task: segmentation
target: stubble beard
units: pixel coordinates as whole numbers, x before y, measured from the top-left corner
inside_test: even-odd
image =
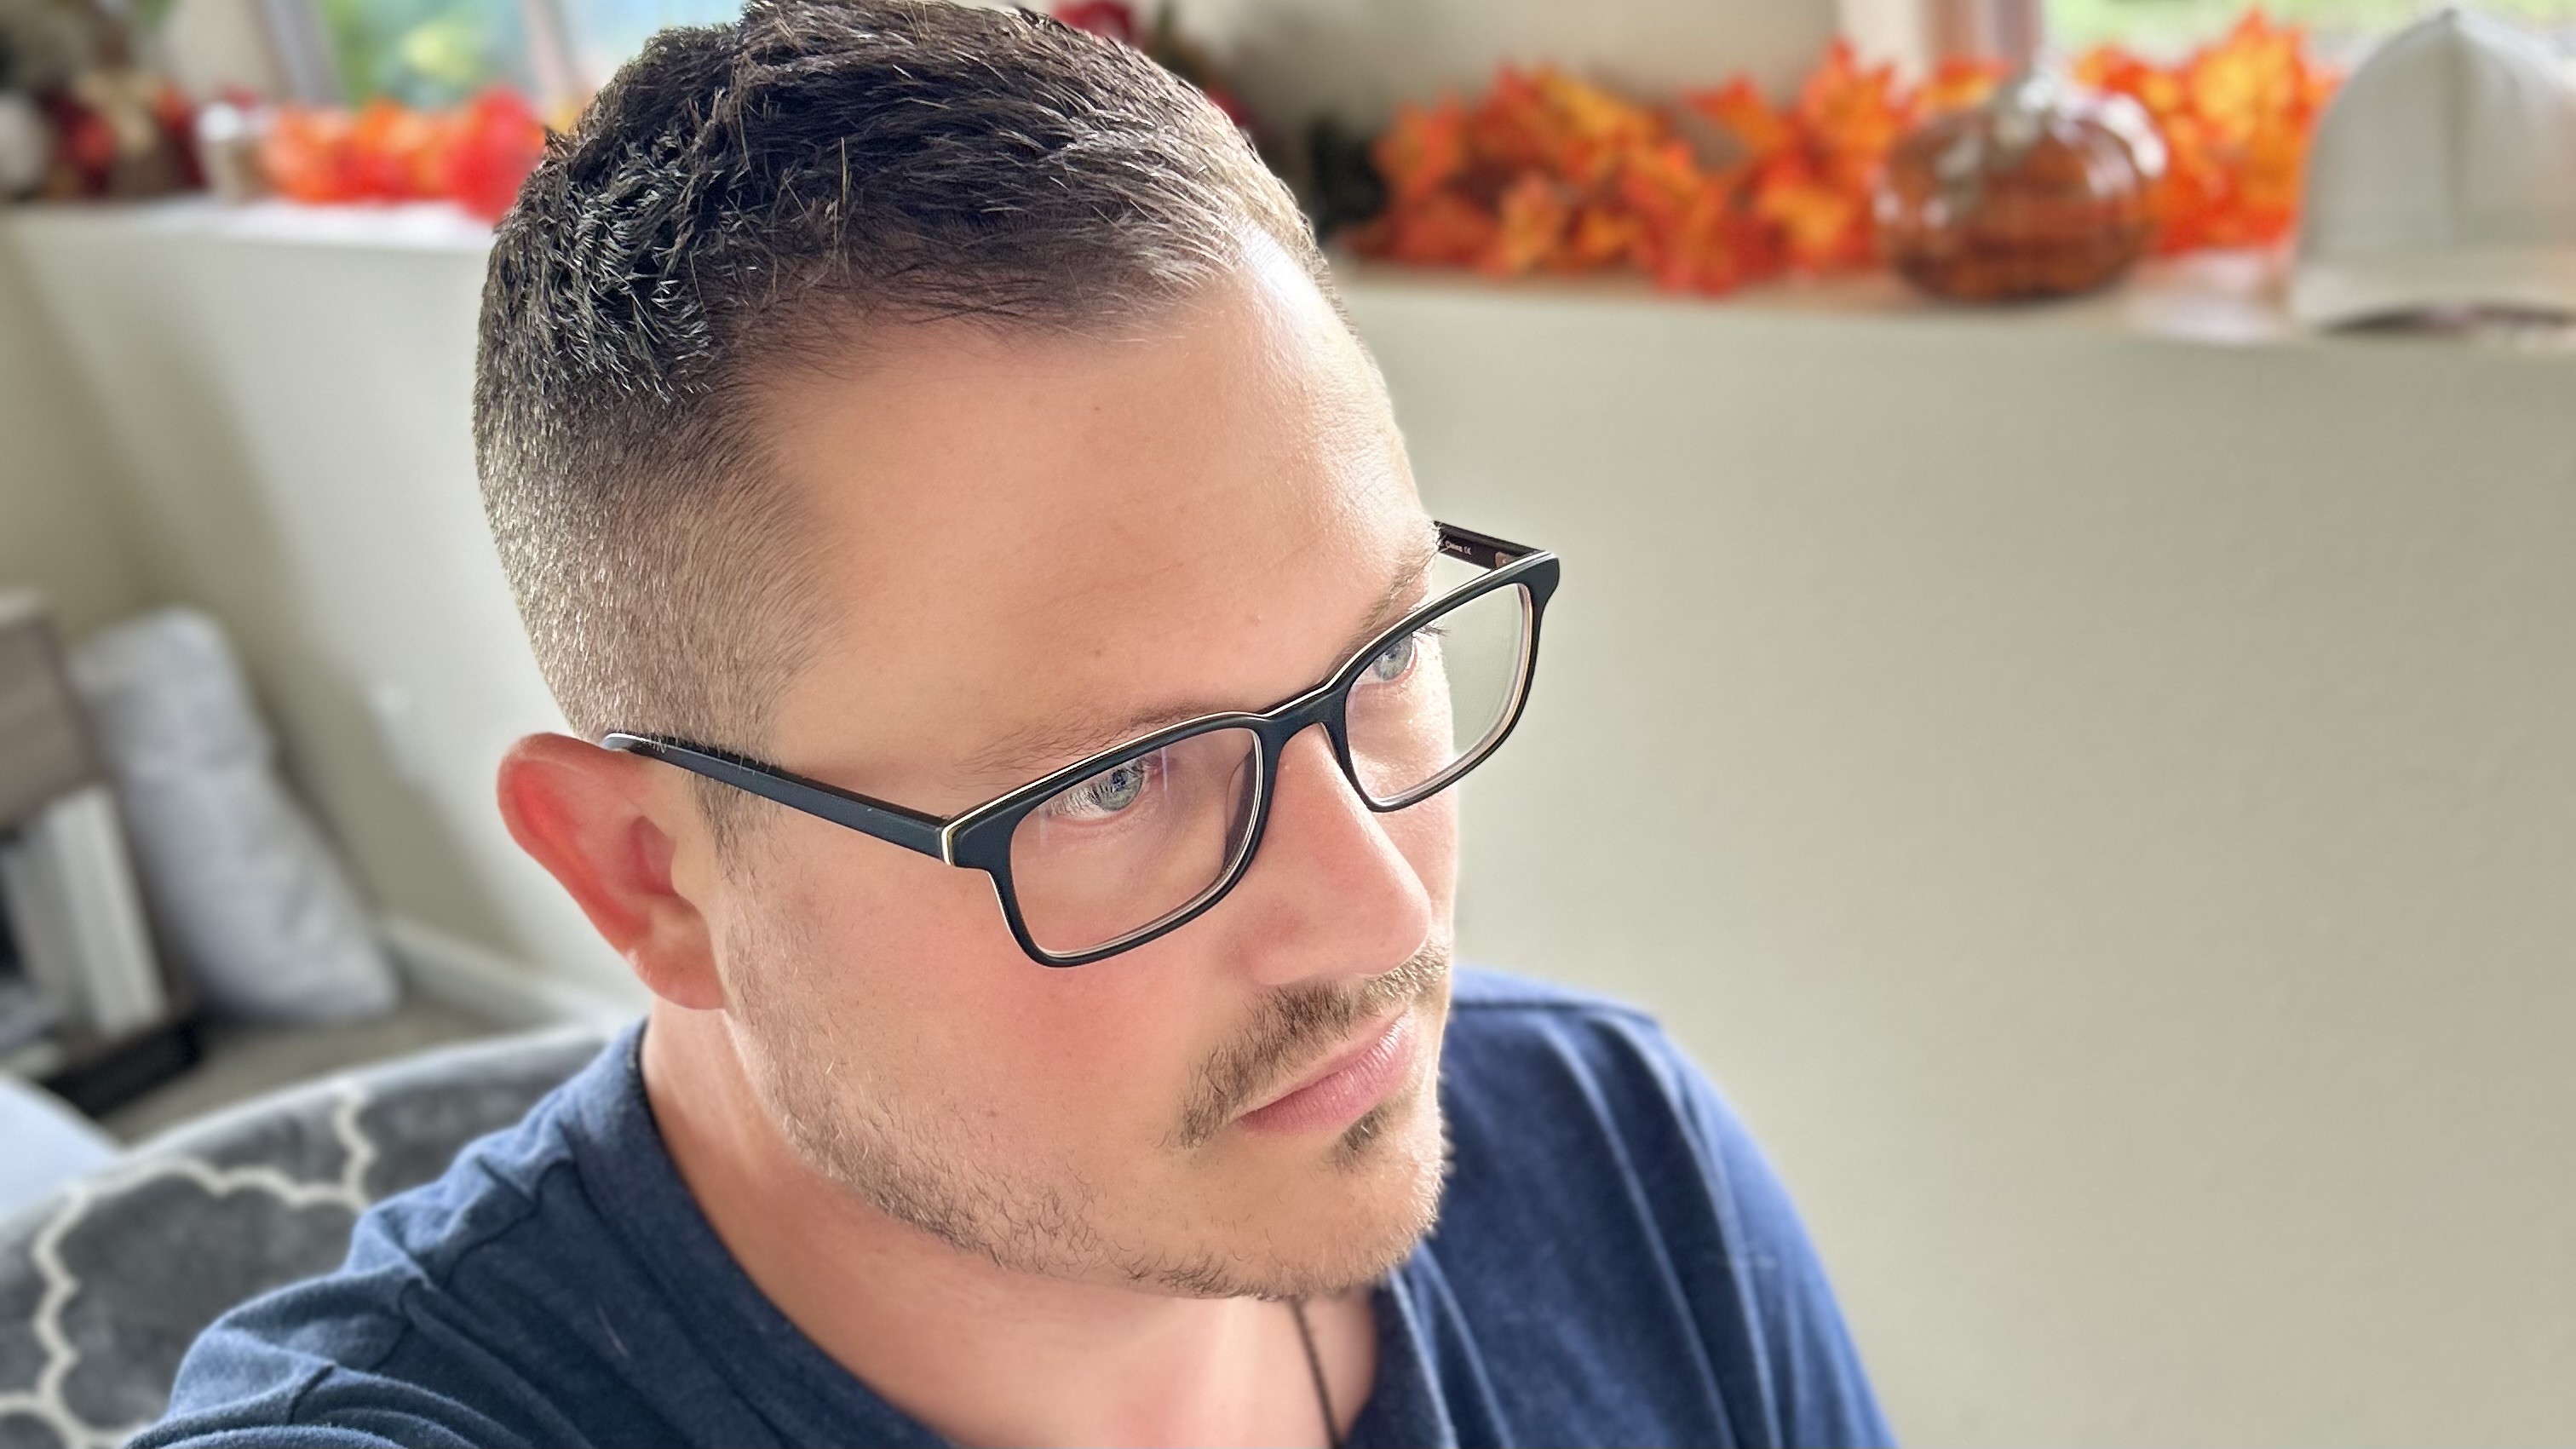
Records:
[[[810,1167],[886,1216],[1005,1269],[1058,1278],[1105,1280],[1175,1296],[1301,1298],[1332,1296],[1378,1280],[1409,1255],[1434,1222],[1450,1153],[1429,1060],[1412,1084],[1364,1114],[1336,1137],[1323,1164],[1339,1185],[1385,1200],[1372,1206],[1344,1200],[1352,1210],[1324,1242],[1290,1248],[1275,1230],[1251,1230],[1233,1242],[1214,1229],[1174,1232],[1155,1242],[1103,1228],[1120,1204],[1069,1162],[1034,1161],[976,1130],[967,1110],[908,1103],[871,1074],[806,988],[828,968],[788,930],[742,928],[729,933],[730,1028],[753,1084],[790,1144]],[[1204,1064],[1162,1151],[1186,1158],[1206,1147],[1250,1097],[1390,1007],[1426,1011],[1424,1050],[1436,1054],[1444,1012],[1450,953],[1442,944],[1356,986],[1291,988],[1266,998],[1248,1029]]]

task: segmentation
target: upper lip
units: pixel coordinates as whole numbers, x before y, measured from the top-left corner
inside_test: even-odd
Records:
[[[1372,1018],[1342,1047],[1325,1060],[1290,1083],[1275,1090],[1244,1108],[1244,1113],[1259,1111],[1319,1082],[1350,1065],[1377,1045],[1403,1014],[1403,1009],[1399,1008]]]

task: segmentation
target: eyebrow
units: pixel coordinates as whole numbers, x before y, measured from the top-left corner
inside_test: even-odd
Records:
[[[1054,769],[1185,720],[1218,713],[1247,712],[1235,701],[1190,701],[1154,706],[1117,714],[1093,711],[1061,715],[1004,736],[962,762],[974,777],[1035,776],[1046,761],[1059,761]],[[1417,597],[1439,554],[1437,529],[1426,530],[1391,577],[1361,624],[1334,656],[1337,669],[1418,602]]]

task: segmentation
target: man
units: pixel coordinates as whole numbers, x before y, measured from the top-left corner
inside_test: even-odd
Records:
[[[1646,1018],[1563,991],[1450,970],[1457,778],[1500,745],[1528,690],[1554,559],[1424,515],[1382,389],[1292,202],[1215,109],[1132,51],[1025,13],[858,0],[756,4],[738,25],[659,36],[550,153],[495,241],[482,325],[475,428],[489,512],[543,670],[582,738],[531,736],[501,766],[505,818],[655,995],[648,1019],[514,1130],[476,1145],[442,1181],[368,1214],[342,1272],[239,1308],[193,1349],[153,1444],[1295,1444],[1868,1442],[1886,1437],[1820,1269],[1779,1186],[1728,1110]]]

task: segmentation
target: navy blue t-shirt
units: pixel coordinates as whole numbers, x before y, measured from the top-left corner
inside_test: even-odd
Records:
[[[1633,1010],[1553,988],[1465,970],[1457,975],[1439,1082],[1455,1156],[1436,1229],[1377,1291],[1378,1377],[1350,1437],[1364,1446],[1877,1444],[1889,1439],[1822,1271],[1784,1190],[1737,1119],[1651,1020]],[[440,1181],[384,1201],[362,1217],[342,1270],[257,1298],[213,1324],[184,1359],[168,1417],[136,1445],[934,1445],[942,1442],[825,1354],[778,1311],[729,1256],[675,1171],[646,1102],[632,1029],[513,1128],[472,1145]]]

